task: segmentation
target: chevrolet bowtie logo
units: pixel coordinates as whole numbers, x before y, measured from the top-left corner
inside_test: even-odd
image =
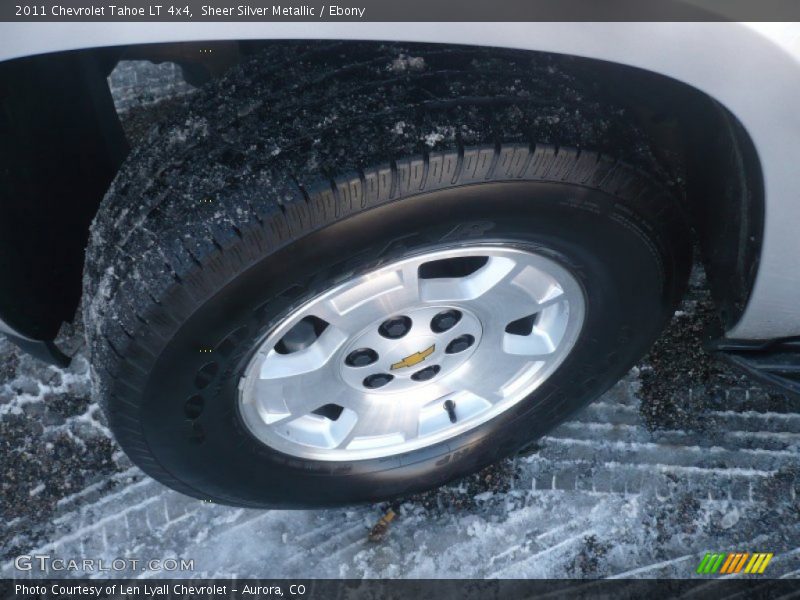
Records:
[[[417,352],[406,357],[402,360],[391,365],[391,370],[394,370],[413,366],[418,364],[424,360],[435,351],[435,345],[431,345],[430,347],[424,350]]]

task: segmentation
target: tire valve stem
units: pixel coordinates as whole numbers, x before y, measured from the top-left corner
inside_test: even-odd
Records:
[[[445,401],[443,406],[445,410],[448,414],[451,423],[456,423],[457,417],[455,410],[456,406],[452,400]]]

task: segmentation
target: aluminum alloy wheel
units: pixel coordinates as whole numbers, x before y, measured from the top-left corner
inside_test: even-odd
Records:
[[[586,307],[581,286],[567,270],[548,257],[506,245],[477,245],[438,249],[399,260],[352,279],[320,295],[293,312],[267,336],[255,354],[239,383],[239,408],[247,428],[263,443],[290,456],[327,461],[359,460],[394,455],[438,443],[468,431],[516,405],[540,385],[566,358],[579,336]]]

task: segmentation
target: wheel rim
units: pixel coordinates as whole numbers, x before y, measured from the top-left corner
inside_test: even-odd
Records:
[[[506,245],[478,245],[437,249],[398,260],[351,279],[314,298],[288,316],[262,341],[239,383],[239,410],[248,429],[261,442],[283,453],[300,458],[333,461],[350,461],[390,456],[438,443],[472,429],[516,405],[536,389],[564,360],[576,342],[584,321],[585,303],[582,288],[572,274],[549,257]]]

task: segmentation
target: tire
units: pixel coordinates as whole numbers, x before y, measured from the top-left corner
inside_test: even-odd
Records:
[[[94,375],[94,390],[122,447],[142,470],[170,487],[203,500],[248,507],[322,507],[388,499],[435,487],[506,457],[553,428],[615,383],[648,350],[684,292],[692,250],[675,187],[647,148],[646,139],[620,110],[596,101],[550,58],[520,53],[342,44],[273,47],[190,99],[174,123],[159,126],[129,158],[109,192],[94,223],[86,260],[84,318]],[[261,343],[292,313],[330,289],[398,260],[443,248],[466,248],[486,244],[544,256],[577,280],[586,309],[579,335],[558,368],[522,400],[491,419],[446,440],[408,451],[357,460],[321,460],[279,451],[260,440],[243,419],[239,386]]]

